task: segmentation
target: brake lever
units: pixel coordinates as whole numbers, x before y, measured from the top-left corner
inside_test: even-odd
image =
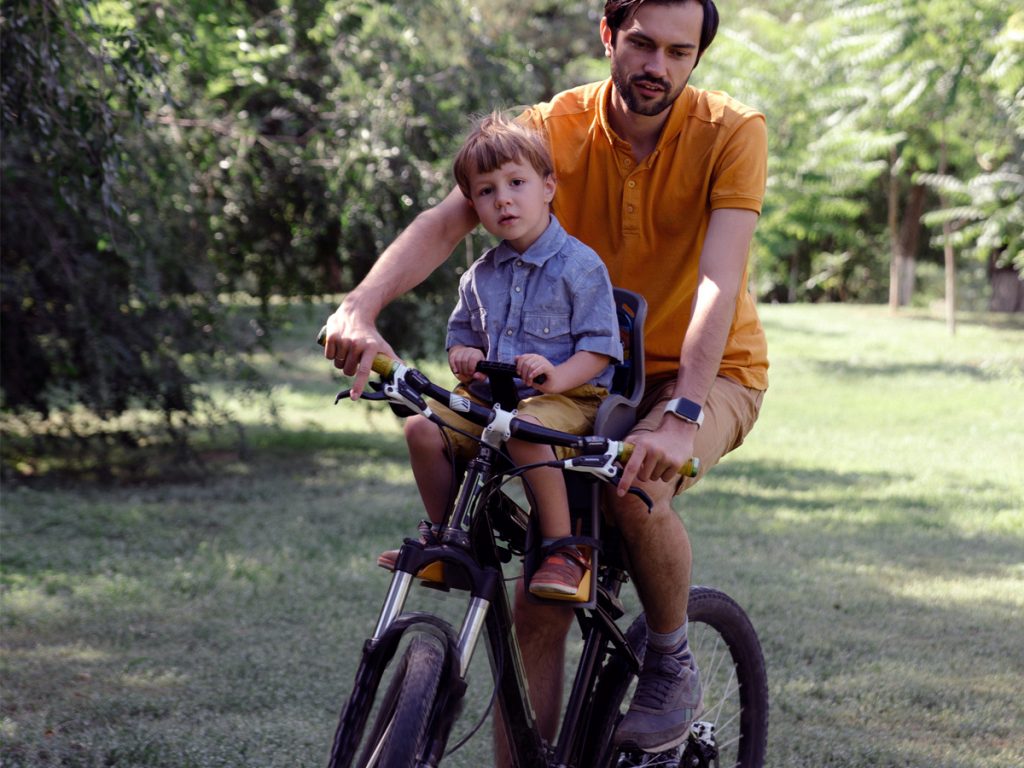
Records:
[[[628,493],[637,496],[645,505],[649,514],[653,511],[653,501],[647,493],[641,489],[636,487],[630,487]]]
[[[371,392],[364,392],[360,399],[375,401],[388,400],[387,396],[381,391],[383,385],[375,381],[370,381],[369,386],[375,391]],[[351,392],[351,388],[347,388],[338,393],[335,400],[335,404],[344,399],[350,398]]]

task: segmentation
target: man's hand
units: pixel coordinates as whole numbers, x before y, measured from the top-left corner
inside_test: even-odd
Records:
[[[555,393],[560,392],[556,374],[556,367],[544,356],[534,353],[528,353],[516,357],[516,366],[517,374],[524,383],[544,393]],[[542,375],[547,377],[543,383],[539,383],[535,380]]]
[[[449,362],[451,370],[462,384],[467,384],[475,379],[483,381],[486,377],[482,374],[476,372],[476,364],[485,358],[482,350],[478,348],[460,345],[455,345],[449,351]]]
[[[350,302],[351,293],[327,320],[327,334],[325,342],[325,357],[333,361],[335,367],[343,371],[346,375],[355,377],[351,387],[351,399],[358,399],[363,392],[371,371],[374,358],[379,352],[394,357],[398,357],[380,334],[373,320],[360,310],[355,302]]]
[[[669,416],[664,419],[658,429],[652,432],[638,432],[627,436],[626,441],[634,444],[634,449],[629,461],[625,466],[616,492],[618,496],[624,497],[635,480],[674,482],[679,480],[677,473],[680,467],[694,455],[693,450],[697,429],[696,425]]]

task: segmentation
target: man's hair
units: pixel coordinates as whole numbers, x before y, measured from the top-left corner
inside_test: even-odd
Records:
[[[618,30],[640,7],[646,3],[653,5],[669,5],[688,2],[695,2],[702,6],[704,13],[697,58],[698,63],[704,51],[710,46],[716,35],[719,24],[719,15],[718,10],[713,0],[606,0],[604,15],[612,34],[612,42],[614,46]]]
[[[453,165],[454,174],[459,187],[466,197],[470,197],[470,174],[490,172],[509,162],[525,162],[532,166],[543,179],[554,173],[552,160],[544,138],[537,132],[510,119],[496,111],[479,120],[456,155]]]

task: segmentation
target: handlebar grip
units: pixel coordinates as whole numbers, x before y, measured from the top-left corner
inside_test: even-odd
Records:
[[[384,354],[378,353],[375,357],[371,366],[373,371],[383,376],[387,376],[391,374],[398,362]]]
[[[698,457],[693,456],[679,468],[678,473],[680,476],[690,478],[696,477],[699,472],[700,466],[700,461]],[[624,464],[629,461],[634,448],[633,444],[629,443],[624,443],[618,459]]]
[[[374,372],[385,376],[390,375],[396,362],[386,355],[378,353],[375,357],[371,367]],[[317,344],[321,346],[326,346],[327,327],[325,324],[320,330],[316,339]]]

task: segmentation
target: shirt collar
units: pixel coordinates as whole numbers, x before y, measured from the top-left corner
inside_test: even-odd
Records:
[[[694,88],[688,84],[670,108],[669,116],[661,132],[654,153],[658,152],[668,142],[674,140],[681,131],[684,123],[691,110]],[[613,80],[609,77],[598,91],[598,119],[602,129],[611,144],[629,150],[629,144],[615,132],[610,123],[608,111],[612,91],[614,87]]]
[[[514,259],[519,259],[534,266],[541,266],[552,256],[563,249],[567,234],[555,216],[549,214],[549,223],[543,234],[521,255],[504,240],[496,247],[495,258],[496,263],[501,264]]]

